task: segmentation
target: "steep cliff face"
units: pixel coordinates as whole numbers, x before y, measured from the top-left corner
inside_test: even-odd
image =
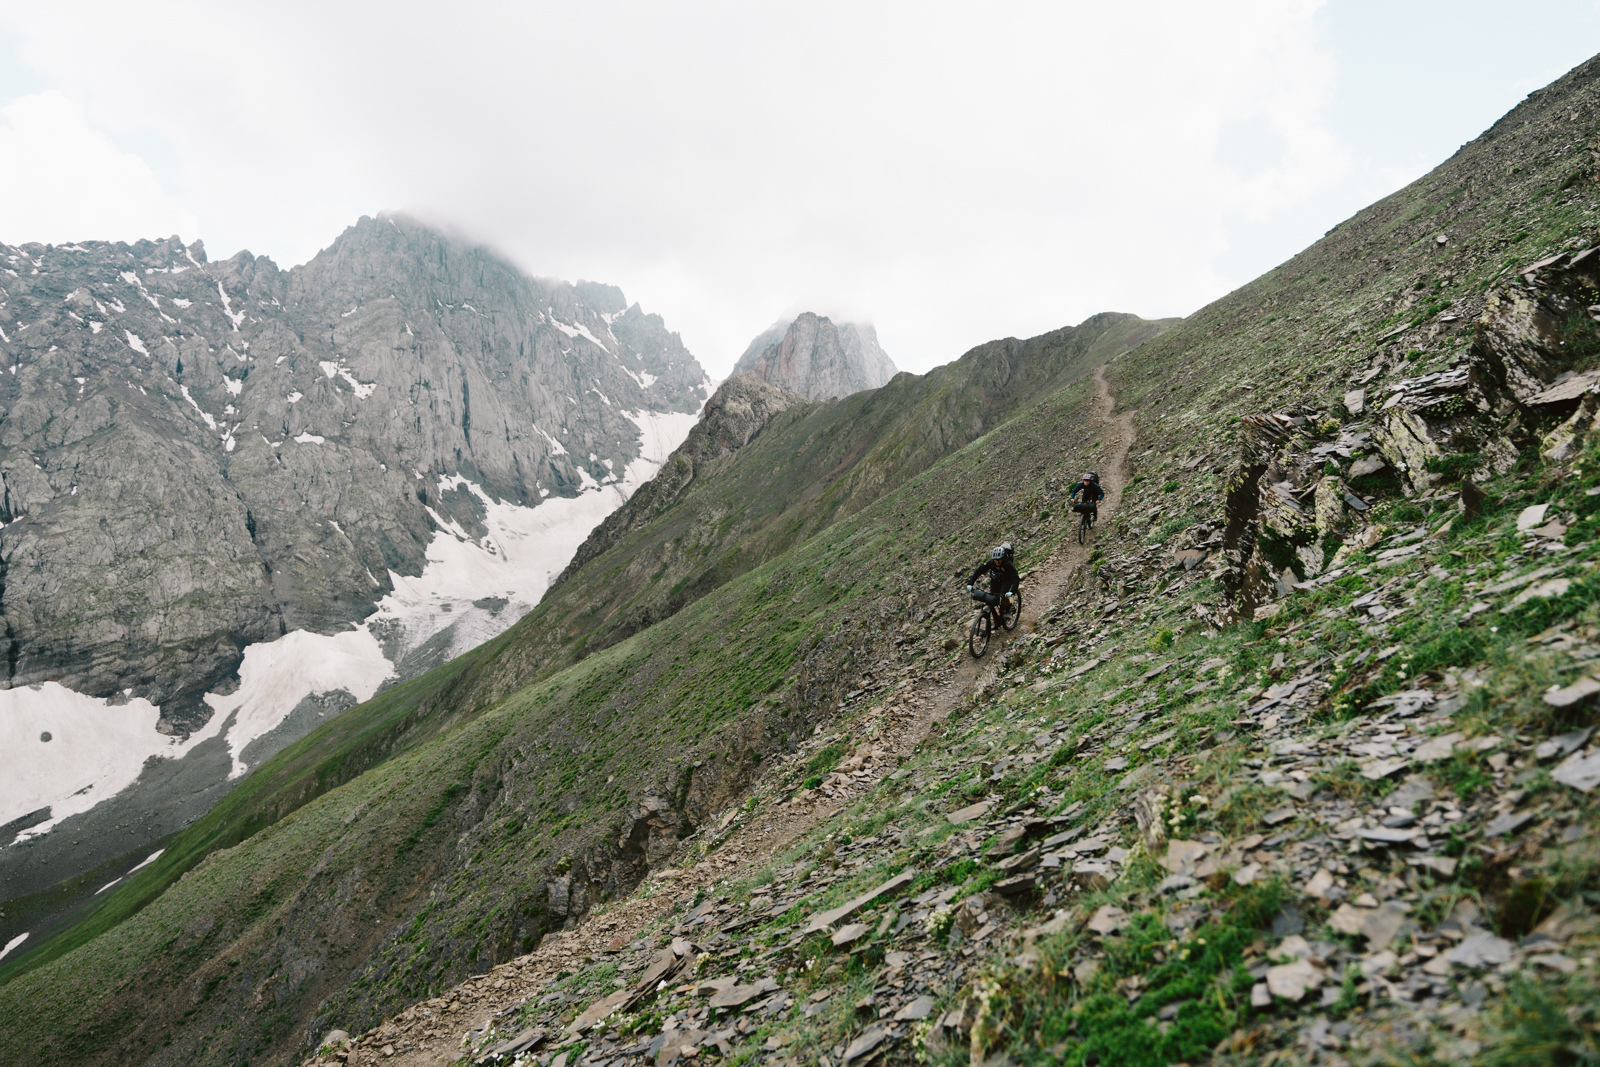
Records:
[[[531,278],[500,257],[396,216],[363,219],[310,262],[287,272],[246,252],[212,264],[198,242],[0,247],[0,618],[5,635],[0,822],[26,837],[156,774],[144,764],[151,755],[206,764],[202,774],[117,814],[146,828],[113,835],[122,851],[179,827],[198,811],[171,809],[178,795],[210,801],[215,786],[392,679],[411,676],[503,630],[529,609],[594,525],[651,476],[692,425],[708,393],[706,375],[675,334],[612,286]],[[25,877],[15,848],[0,856],[0,884],[7,898],[70,872],[77,861],[33,848]]]
[[[732,371],[734,375],[747,374],[778,384],[812,400],[833,399],[886,384],[898,371],[880,346],[872,324],[836,323],[829,319],[806,311],[791,322],[778,322],[753,340]]]
[[[453,521],[481,535],[485,503],[461,484],[441,489],[440,479],[465,478],[493,500],[526,507],[621,479],[641,454],[641,422],[649,412],[693,413],[704,400],[704,374],[674,335],[611,287],[534,280],[484,250],[464,247],[401,218],[365,219],[304,267],[286,272],[245,252],[216,265],[179,243],[0,248],[4,260],[0,449],[8,680],[13,687],[50,679],[98,697],[125,690],[163,706],[196,698],[239,666],[239,646],[299,629],[325,632],[367,616],[399,575],[419,575],[434,531]]]

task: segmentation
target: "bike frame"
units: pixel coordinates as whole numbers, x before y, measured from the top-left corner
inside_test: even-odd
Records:
[[[1011,594],[1000,596],[992,603],[987,599],[995,594],[973,591],[971,598],[981,604],[979,613],[975,616],[972,627],[972,633],[976,635],[980,623],[987,623],[984,639],[985,652],[991,636],[1012,629],[1020,620],[1020,589],[1015,592],[1019,600],[1016,606],[1017,614],[1009,628],[1006,624],[1006,617],[998,610]],[[972,653],[975,658],[981,657],[984,653],[973,649]]]
[[[1004,602],[1005,596],[1002,596],[993,603],[988,603],[986,599],[981,600],[976,594],[973,598],[983,604],[984,609],[988,611],[995,625],[1003,628],[1003,618],[999,611],[1000,604]]]
[[[1005,595],[1002,595],[998,601],[991,605],[986,605],[992,617],[995,626],[1004,630],[1004,618],[999,610],[1000,605],[1005,602]]]

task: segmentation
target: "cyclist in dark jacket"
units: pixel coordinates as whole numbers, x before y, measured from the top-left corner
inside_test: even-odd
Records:
[[[1083,492],[1083,501],[1093,506],[1090,516],[1091,525],[1098,517],[1097,503],[1106,495],[1099,484],[1098,475],[1094,472],[1087,472],[1081,481],[1074,484],[1069,493],[1069,498],[1076,500],[1079,493]]]
[[[970,593],[981,577],[987,574],[990,580],[991,608],[999,619],[997,606],[1007,593],[1020,590],[1020,577],[1015,566],[1013,547],[1008,541],[992,549],[989,559],[978,564],[968,579],[967,586]]]

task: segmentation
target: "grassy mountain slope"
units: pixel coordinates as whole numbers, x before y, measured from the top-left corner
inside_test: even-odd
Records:
[[[656,1033],[728,1062],[1122,1063],[1568,1064],[1600,1060],[1597,808],[1600,632],[1600,402],[1577,390],[1600,365],[1590,306],[1600,306],[1600,279],[1580,267],[1595,255],[1600,61],[1591,61],[1525,103],[1438,170],[1332,231],[1326,240],[1108,368],[1141,429],[1125,504],[1100,535],[1094,560],[979,683],[933,743],[808,787],[818,762],[918,718],[928,687],[874,695],[844,710],[750,796],[744,833],[704,836],[672,858],[685,873],[650,888],[671,898],[641,923],[639,901],[596,917],[603,932],[496,970],[492,981],[419,1004],[450,1037],[501,1008],[500,1036],[542,1024],[576,1064],[647,1060]],[[695,941],[693,972],[579,1038],[558,1030],[677,936]],[[1517,398],[1505,374],[1507,337],[1540,357],[1567,397]],[[419,1025],[397,1017],[366,1037],[357,1052],[392,1044],[404,1065],[419,1062]],[[816,932],[804,922],[908,870],[910,883]],[[1270,566],[1286,583],[1250,607],[1232,574]],[[719,1009],[710,990],[771,976],[758,1001]],[[812,803],[819,824],[791,847],[762,847]],[[1414,431],[1440,450],[1410,459],[1396,441]],[[1567,247],[1571,259],[1525,270]]]
[[[553,662],[610,644],[668,616],[730,578],[780,555],[841,519],[857,513],[943,457],[973,441],[1032,402],[1084,377],[1089,370],[1157,336],[1174,323],[1106,312],[1079,324],[1024,341],[1008,339],[980,346],[954,362],[921,376],[901,373],[886,386],[827,403],[799,405],[782,413],[735,457],[727,457],[694,474],[665,470],[658,484],[680,478],[688,485],[669,501],[651,500],[649,521],[640,524],[627,506],[601,526],[577,555],[574,571],[552,590],[526,623],[531,638],[520,652]]]
[[[1444,406],[1450,417],[1479,422],[1479,442],[1438,471],[1359,475],[1340,435],[1394,433],[1384,383],[1457,364],[1465,380],[1503,306],[1509,264],[1593,242],[1599,204],[1588,145],[1600,129],[1594,61],[1534,96],[1449,163],[1337,229],[1322,243],[1111,366],[1140,429],[1134,484],[1087,570],[998,666],[909,776],[885,776],[840,819],[784,859],[799,911],[815,912],[908,862],[953,892],[941,922],[869,926],[862,952],[834,957],[827,937],[793,937],[798,910],[742,933],[712,964],[762,969],[802,992],[852,991],[808,1018],[800,1005],[760,1018],[729,1054],[812,1062],[866,1036],[861,990],[893,993],[887,950],[946,960],[925,983],[942,1014],[914,1030],[882,1018],[880,1048],[952,1063],[1001,1049],[1029,1062],[1305,1061],[1339,1049],[1341,1056],[1452,1062],[1497,1049],[1502,1063],[1594,1058],[1591,935],[1555,929],[1547,964],[1522,938],[1559,905],[1580,920],[1594,882],[1589,795],[1555,782],[1539,744],[1593,722],[1593,703],[1557,715],[1544,694],[1593,669],[1594,447],[1557,458],[1533,409]],[[979,548],[1002,535],[1047,553],[1066,533],[1049,480],[1099,460],[1083,382],[1066,386],[827,530],[747,570],[663,621],[518,691],[472,722],[313,800],[237,846],[211,855],[135,917],[0,988],[0,1058],[38,1062],[239,1062],[284,1057],[327,1024],[359,1031],[628,888],[645,866],[700,860],[708,839],[687,836],[818,724],[840,741],[862,737],[886,682],[921,677],[968,609],[952,586]],[[1317,533],[1331,580],[1282,592],[1255,619],[1217,629],[1237,607],[1236,571],[1291,570],[1261,517],[1276,474],[1291,497],[1331,482],[1366,494]],[[990,893],[1030,810],[1101,842],[1107,858],[1049,874],[1012,900]],[[665,1025],[711,1019],[690,986],[585,1050],[589,1063],[623,1056],[620,1043]],[[1406,773],[1432,776],[1407,802],[1432,821],[1412,852],[1390,847],[1383,822]],[[1312,977],[1335,995],[1305,1000],[1265,989],[1271,966]],[[952,830],[944,812],[987,796],[995,803],[972,835]],[[804,785],[801,760],[769,773],[767,804]],[[1524,504],[1547,503],[1563,531],[1517,529]],[[1580,320],[1562,320],[1576,369],[1596,352]],[[1343,399],[1355,370],[1375,394],[1368,416]],[[1509,971],[1455,954],[1457,940],[1504,954]],[[1019,942],[994,932],[1033,924],[1029,906],[1063,906]],[[1435,739],[1472,741],[1431,763],[1417,751]],[[1208,872],[1171,844],[1235,858]],[[1237,417],[1282,411],[1266,441]],[[1372,702],[1422,689],[1432,710]],[[1174,569],[1174,550],[1189,547],[1215,566]],[[1469,470],[1484,480],[1483,500],[1458,480]]]
[[[866,504],[1029,400],[1047,392],[1170,325],[1105,313],[1081,324],[1026,341],[994,341],[925,376],[900,375],[892,385],[895,402],[875,403],[871,392],[828,404],[806,404],[763,434],[762,450],[729,469],[732,456],[715,463],[718,489],[702,494],[704,482],[654,506],[670,510],[669,528],[701,530],[693,551],[663,567],[649,553],[671,552],[674,542],[659,536],[616,549],[599,530],[567,573],[579,577],[508,633],[444,667],[360,706],[270,761],[207,816],[176,838],[159,860],[124,888],[96,905],[72,930],[11,960],[0,976],[12,974],[87,941],[141,908],[208,852],[237,843],[305,802],[388,758],[452,729],[534,678],[632,631],[623,624],[595,633],[568,620],[576,609],[606,617],[642,598],[632,579],[643,566],[658,576],[641,594],[647,597],[664,585],[676,587],[667,605],[654,600],[646,610],[663,616],[795,542],[798,529],[812,532]],[[766,466],[789,464],[816,477],[790,476],[773,486]],[[681,456],[641,494],[677,478]],[[828,487],[825,505],[816,500],[818,484]],[[785,524],[781,535],[773,535],[774,514]]]
[[[491,662],[539,629],[533,617],[468,657],[340,717],[340,731],[313,735],[282,754],[92,916],[76,933],[27,963],[44,966],[10,982],[7,997],[38,981],[61,1004],[93,1002],[157,1019],[176,995],[195,1011],[189,1033],[225,1025],[233,1035],[183,1043],[181,1055],[228,1058],[294,1041],[319,1000],[367,969],[333,1012],[367,1014],[522,949],[594,898],[629,887],[651,857],[746,782],[762,756],[799,735],[818,708],[837,699],[851,662],[817,651],[815,634],[840,625],[832,609],[841,598],[881,595],[859,579],[870,572],[907,589],[905,546],[848,520],[814,551],[834,554],[747,573],[726,593],[545,681],[484,716],[484,685],[507,685],[508,669]],[[64,1054],[127,1056],[168,1036],[134,1038],[71,1011],[53,1023],[39,1016]],[[363,822],[362,845],[326,852],[330,827],[321,816],[332,796],[375,791],[391,799]],[[427,909],[408,939],[383,948],[373,964],[375,916],[415,912]],[[572,864],[578,894],[552,908],[549,883],[530,878],[527,864],[549,868],[564,858]],[[484,878],[479,857],[456,834],[490,818],[501,874]],[[226,982],[180,992],[198,971],[225,966],[224,957],[272,958]],[[332,875],[330,867],[374,890],[305,904]],[[1005,378],[1056,384],[1075,370],[1062,361],[1045,368],[1007,368]],[[198,914],[204,931],[175,956],[170,915]],[[474,871],[467,888],[419,905],[424,885],[442,893],[454,862]],[[1036,443],[1011,463],[1019,489],[1043,472]],[[1047,342],[1005,342],[990,347],[1000,359],[1051,350]],[[427,789],[382,792],[428,759]],[[775,589],[790,589],[791,613],[775,616],[759,608]],[[981,510],[965,479],[949,490],[959,512]],[[718,652],[740,628],[738,670],[728,671]],[[348,781],[360,770],[404,754],[401,769]],[[644,796],[668,798],[667,813],[637,817]],[[349,783],[285,820],[281,815],[342,780]],[[54,981],[69,974],[92,983],[69,994]],[[261,847],[272,850],[271,861],[234,862]],[[413,938],[449,946],[416,954]],[[421,742],[478,715],[443,741]],[[888,647],[887,635],[875,634],[859,648]],[[272,988],[270,1012],[249,998]],[[199,855],[244,841],[190,869]],[[115,925],[164,890],[155,906]],[[937,529],[967,527],[965,517]],[[477,910],[493,898],[492,917]],[[811,436],[802,422],[794,440]],[[921,575],[916,595],[929,596]]]
[[[620,932],[655,947],[685,926],[691,906],[747,914],[698,974],[772,976],[795,995],[795,1007],[738,1029],[685,986],[569,1048],[599,1063],[664,1027],[722,1034],[734,1059],[802,1062],[841,1057],[877,1029],[891,1061],[980,1062],[998,1048],[1024,1062],[1581,1062],[1596,1055],[1593,800],[1554,777],[1561,754],[1595,719],[1593,700],[1557,706],[1546,695],[1593,672],[1598,454],[1594,445],[1556,459],[1561,413],[1444,403],[1445,420],[1476,423],[1470,449],[1403,472],[1386,446],[1417,380],[1453,369],[1493,393],[1486,356],[1511,284],[1558,309],[1558,281],[1524,286],[1514,270],[1560,250],[1596,244],[1593,140],[1600,125],[1592,62],[1531,99],[1437,171],[1337,228],[1321,243],[1110,367],[1140,430],[1132,488],[1101,543],[1098,565],[984,683],[949,734],[764,868],[724,881],[711,836],[673,859],[710,873],[660,924]],[[1346,505],[1319,563],[1332,580],[1266,605],[1275,615],[1216,629],[1237,599],[1227,585],[1229,508],[1281,476],[1301,498],[1320,476],[1364,494],[1365,512]],[[632,960],[615,952],[561,983],[504,969],[511,1026],[564,1021],[608,988],[599,979]],[[1027,858],[1030,810],[1100,845],[1020,899],[993,892]],[[898,901],[867,911],[867,935],[842,951],[796,924],[912,865],[922,873]],[[906,706],[893,698],[843,710],[820,741],[856,742]],[[762,784],[751,822],[778,819],[807,772],[799,760]],[[1580,315],[1545,337],[1575,372],[1593,367],[1598,352]],[[1237,420],[1267,411],[1295,416],[1266,447]],[[950,825],[944,813],[985,797],[993,806],[975,834]],[[926,988],[937,1004],[925,1023],[894,1022],[894,1008]],[[1539,537],[1517,528],[1529,504],[1561,517]],[[1426,845],[1387,846],[1384,833],[1403,833],[1412,806]],[[461,991],[424,1004],[450,1026],[450,1005],[491,1001]],[[1306,996],[1271,973],[1277,966],[1311,975]],[[745,902],[781,899],[794,905],[764,921]],[[1174,570],[1175,550],[1210,557],[1193,570]],[[398,1019],[372,1037],[407,1048]],[[1195,843],[1212,851],[1210,868],[1180,858]],[[945,913],[913,893],[948,891]],[[1359,475],[1357,461],[1382,458],[1391,469]],[[1424,714],[1394,698],[1422,691]],[[1459,950],[1470,940],[1505,965]],[[552,990],[567,992],[570,1005],[540,1003]],[[1337,451],[1348,433],[1373,444]],[[1460,479],[1478,477],[1481,500]]]
[[[651,1037],[670,1032],[719,1062],[797,1064],[859,1060],[955,1067],[1001,1054],[1024,1065],[1583,1063],[1598,1053],[1595,800],[1557,780],[1561,758],[1539,749],[1595,721],[1593,704],[1559,713],[1544,695],[1592,669],[1598,637],[1600,441],[1575,463],[1490,479],[1485,513],[1398,557],[1414,522],[1397,496],[1375,546],[1350,558],[1347,578],[1286,598],[1274,619],[1212,630],[1194,610],[1218,611],[1219,586],[1202,571],[1173,573],[1170,549],[1134,535],[1101,541],[1098,573],[1083,572],[922,744],[898,745],[929,689],[876,694],[843,713],[753,791],[728,833],[706,833],[671,858],[681,874],[649,884],[654,897],[599,911],[592,935],[550,946],[374,1028],[353,1051],[396,1050],[398,1067],[454,1057],[456,1036],[492,1020],[495,1031],[469,1037],[462,1063],[525,1027],[545,1028],[544,1054],[563,1049],[573,1063],[648,1062]],[[1579,516],[1574,544],[1540,550],[1576,578],[1563,596],[1521,602],[1495,579],[1529,570],[1516,518],[1531,499]],[[690,964],[655,996],[580,1037],[561,1030],[623,980],[629,984],[675,938],[694,942]],[[1393,640],[1407,663],[1374,692],[1339,664],[1371,658]],[[877,750],[866,771],[807,779],[817,762],[860,745]],[[904,874],[908,883],[815,931],[808,922]],[[1373,591],[1413,617],[1384,631],[1354,605]],[[710,991],[772,979],[744,1005],[718,1009]],[[1480,591],[1492,599],[1494,623],[1453,624]],[[1388,689],[1428,695],[1421,708],[1367,700]],[[1442,526],[1455,507],[1441,499],[1423,516]],[[763,843],[798,825],[804,834],[776,849]],[[449,1036],[442,1058],[427,1031]]]

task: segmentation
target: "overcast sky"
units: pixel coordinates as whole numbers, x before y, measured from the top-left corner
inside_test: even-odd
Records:
[[[901,368],[923,371],[993,337],[1034,335],[1104,310],[1183,316],[1285,259],[1351,213],[1437,165],[1525,96],[1600,50],[1600,13],[1595,2],[1501,3],[1450,2],[1074,3],[572,3],[51,3],[0,1],[0,241],[202,237],[213,260],[245,248],[289,266],[306,261],[360,215],[402,209],[491,244],[534,274],[608,281],[666,319],[713,374],[723,376],[751,337],[781,315],[804,308],[874,321],[886,349]]]

